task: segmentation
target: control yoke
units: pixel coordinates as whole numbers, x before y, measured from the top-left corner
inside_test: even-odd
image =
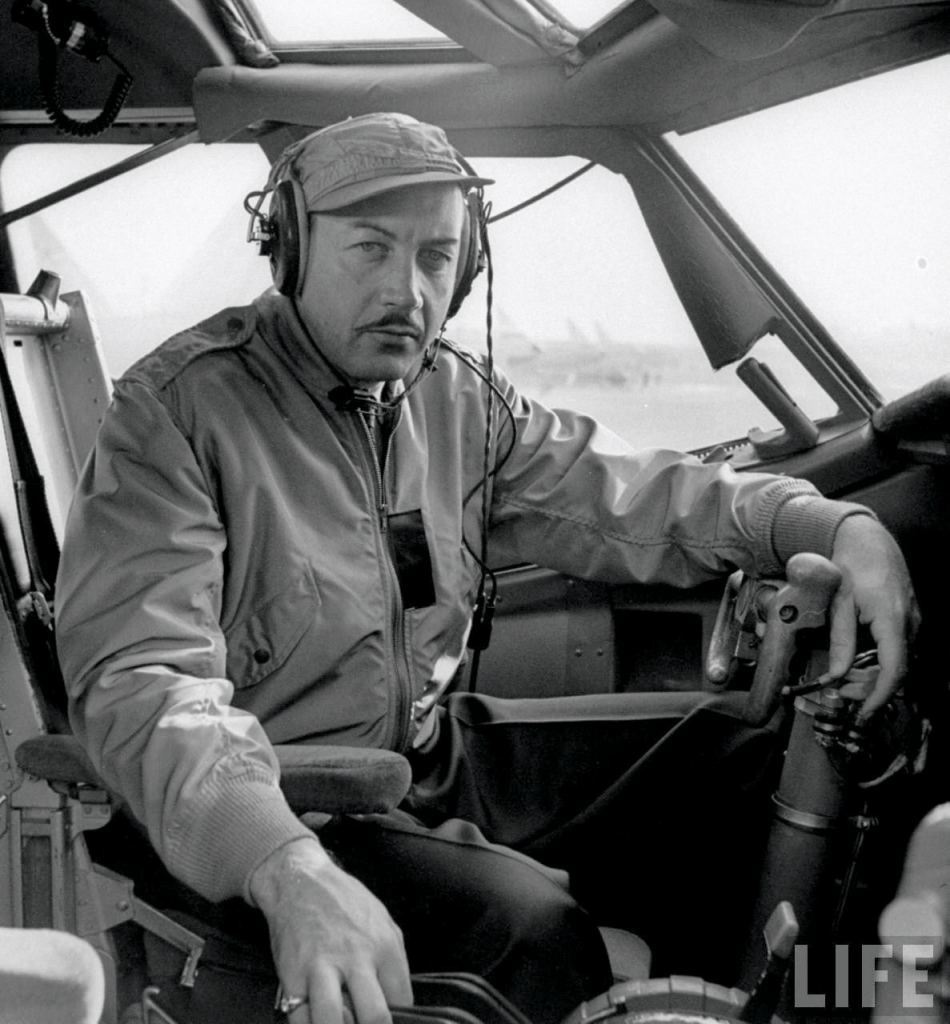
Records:
[[[785,581],[744,578],[740,572],[732,575],[725,591],[714,629],[707,660],[707,676],[713,684],[724,685],[732,658],[743,659],[743,646],[747,647],[748,661],[755,661],[756,667],[744,715],[749,724],[762,725],[776,710],[784,686],[789,685],[792,665],[803,631],[819,629],[827,624],[830,603],[841,582],[841,572],[827,559],[815,553],[798,553],[787,562]]]

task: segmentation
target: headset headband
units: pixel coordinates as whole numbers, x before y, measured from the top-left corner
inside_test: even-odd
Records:
[[[250,216],[248,241],[258,241],[260,254],[268,256],[275,286],[282,294],[299,297],[302,291],[309,252],[309,214],[303,189],[293,169],[293,161],[298,152],[292,147],[284,152],[272,168],[264,189],[247,195],[244,205]],[[469,292],[475,279],[485,266],[483,239],[486,218],[481,185],[463,193],[466,207],[466,222],[463,231],[456,283],[447,313],[447,320],[455,315]],[[455,158],[468,175],[478,178],[470,164],[454,149]],[[267,215],[261,209],[269,193],[271,197]],[[463,186],[465,179],[460,177],[459,184]]]

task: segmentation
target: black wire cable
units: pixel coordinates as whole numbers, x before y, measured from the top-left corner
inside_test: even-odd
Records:
[[[482,225],[482,248],[485,255],[487,278],[486,325],[486,355],[484,371],[467,353],[450,344],[449,348],[486,383],[486,422],[482,477],[465,496],[462,505],[463,512],[480,489],[482,494],[479,547],[477,554],[463,533],[462,541],[465,548],[480,568],[481,574],[467,647],[473,651],[467,683],[468,692],[474,692],[476,685],[481,653],[489,645],[497,592],[497,576],[488,564],[488,545],[490,514],[490,481],[502,468],[513,452],[517,430],[514,412],[509,401],[494,381],[493,306],[494,271],[490,246],[485,229],[490,211],[488,205]],[[502,456],[492,466],[492,452],[495,440],[496,398],[505,410],[511,430],[507,448]]]
[[[64,104],[61,94],[58,73],[58,50],[56,45],[41,43],[39,74],[45,112],[58,130],[77,138],[93,138],[103,133],[115,122],[124,105],[133,82],[132,77],[124,67],[110,55],[106,56],[118,67],[118,72],[101,112],[88,121],[77,120],[65,113]]]
[[[479,555],[475,557],[481,569],[481,576],[467,645],[473,652],[467,687],[469,692],[474,692],[479,669],[481,652],[489,646],[497,591],[497,578],[488,564],[488,528],[490,512],[490,492],[489,483],[492,471],[491,458],[494,438],[495,389],[488,385],[486,389],[486,424],[484,437]],[[486,324],[486,372],[489,382],[494,380],[493,318],[492,314],[494,270],[487,233],[482,226],[481,242],[486,261],[487,279]],[[487,224],[491,207],[486,206],[483,224]]]
[[[465,351],[459,348],[449,339],[445,339],[445,348],[464,362],[482,380],[491,387],[506,413],[511,429],[511,436],[505,452],[488,474],[489,480],[498,474],[510,457],[513,451],[516,437],[516,424],[514,411],[506,395],[497,385]],[[484,480],[480,479],[472,488],[465,497],[463,501],[464,508],[484,484]],[[469,548],[473,557],[477,558],[476,553]]]
[[[557,191],[598,165],[591,161],[564,178],[524,201],[495,216],[491,216],[491,204],[485,204],[479,227],[481,246],[484,253],[487,275],[486,328],[486,373],[465,353],[453,345],[449,348],[486,383],[486,424],[482,478],[463,499],[463,512],[480,488],[482,492],[479,553],[474,551],[463,531],[462,544],[480,568],[481,574],[467,647],[473,651],[467,682],[467,691],[475,692],[481,653],[489,645],[497,593],[497,576],[488,564],[488,543],[490,512],[490,481],[502,468],[513,452],[517,431],[515,416],[509,400],[494,382],[493,305],[494,272],[487,226],[524,209]],[[495,435],[495,400],[497,396],[510,419],[511,435],[506,451],[493,467],[491,463],[492,446]]]
[[[595,161],[590,161],[582,167],[573,172],[551,186],[518,204],[493,216],[487,217],[486,224],[492,224],[526,208],[562,188],[598,165]]]
[[[488,531],[488,519],[490,511],[488,479],[491,469],[491,449],[494,436],[495,400],[495,391],[490,386],[486,391],[486,430],[483,454],[483,475],[487,485],[482,488],[481,555],[483,565],[487,565]],[[485,254],[487,274],[486,331],[486,371],[489,379],[494,380],[493,307],[494,270],[487,231],[483,229],[481,243]],[[485,209],[485,222],[487,225],[491,212],[490,203]]]
[[[77,18],[71,22],[69,36],[58,35],[51,23],[51,15],[48,7],[44,3],[40,7],[39,20],[32,26],[38,31],[39,78],[45,111],[54,125],[62,132],[78,138],[91,138],[100,135],[114,123],[123,107],[134,79],[123,64],[109,52],[104,27],[87,8],[80,11],[86,20]],[[116,67],[117,73],[109,94],[100,113],[88,121],[79,121],[66,114],[59,81],[59,50],[68,50],[96,64],[104,56]]]

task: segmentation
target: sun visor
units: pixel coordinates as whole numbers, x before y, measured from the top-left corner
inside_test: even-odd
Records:
[[[406,110],[422,120],[443,124],[439,79],[441,72],[409,66],[388,68],[325,66],[286,63],[274,68],[262,69],[233,66],[203,68],[195,77],[191,94],[196,121],[202,142],[224,141],[249,126],[269,121],[317,128],[359,114],[384,109]],[[466,83],[450,85],[457,78],[478,77],[477,71],[453,65],[445,77],[447,91],[456,96]]]
[[[263,69],[232,65],[203,69],[194,77],[192,101],[201,141],[209,143],[227,140],[248,127],[270,121],[316,128],[354,115],[382,110],[401,110],[425,121],[441,125],[448,131],[483,125],[486,111],[494,112],[496,128],[550,125],[553,108],[558,110],[558,123],[587,125],[596,117],[625,122],[642,118],[644,111],[632,108],[643,100],[639,93],[610,92],[594,78],[577,89],[554,62],[510,71],[504,76],[486,64],[352,66],[287,63]]]
[[[716,56],[738,61],[760,58],[778,52],[789,44],[813,22],[848,6],[847,0],[798,0],[792,3],[785,0],[658,0],[651,0],[652,6]]]

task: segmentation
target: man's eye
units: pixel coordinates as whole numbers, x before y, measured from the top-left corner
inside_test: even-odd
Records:
[[[450,254],[440,250],[429,249],[422,252],[422,259],[427,263],[434,268],[441,268],[449,264],[452,258]]]
[[[357,248],[366,253],[372,255],[379,255],[385,253],[387,247],[384,243],[377,241],[362,241],[357,244]]]

